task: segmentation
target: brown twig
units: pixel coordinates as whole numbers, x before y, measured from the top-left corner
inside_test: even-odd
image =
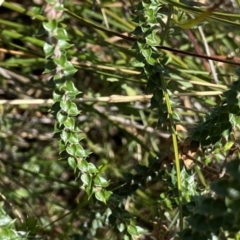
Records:
[[[221,62],[234,65],[240,66],[240,62],[239,62],[232,61],[228,60],[222,58],[224,57],[220,56],[221,57],[217,56],[213,57],[201,54],[197,54],[181,50],[179,50],[164,46],[157,46],[158,49],[169,51],[175,53],[182,55],[191,56],[205,59],[210,60]]]
[[[184,154],[190,159],[204,171],[210,173],[214,174],[215,175],[220,176],[221,172],[218,171],[206,165],[205,165],[199,161],[195,159],[195,158],[188,154]]]

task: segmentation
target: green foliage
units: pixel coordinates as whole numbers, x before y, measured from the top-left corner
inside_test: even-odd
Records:
[[[240,210],[239,206],[240,196],[240,186],[239,182],[240,166],[240,162],[238,158],[226,164],[226,168],[227,172],[230,176],[230,178],[220,179],[212,182],[211,187],[211,192],[205,195],[197,196],[193,200],[189,202],[186,206],[189,210],[189,216],[187,220],[191,228],[183,230],[180,234],[180,239],[216,239],[214,238],[223,239],[239,239],[240,227]]]
[[[197,126],[194,130],[192,137],[192,139],[200,142],[203,147],[207,146],[211,144],[215,144],[216,142],[220,141],[223,136],[224,132],[228,132],[227,136],[235,126],[236,127],[239,123],[240,109],[240,102],[239,98],[240,94],[240,77],[239,80],[232,83],[228,91],[224,92],[223,98],[217,107],[212,110],[211,114],[206,116],[206,120],[199,124]]]
[[[137,23],[138,25],[132,33],[136,36],[138,40],[136,42],[133,47],[137,52],[137,56],[134,65],[142,68],[141,74],[143,78],[147,79],[147,93],[153,93],[153,97],[151,100],[151,108],[153,109],[157,108],[159,113],[159,119],[158,117],[159,124],[167,123],[166,122],[168,115],[167,108],[163,96],[163,92],[160,75],[168,72],[164,67],[164,63],[165,59],[161,55],[156,47],[160,44],[160,38],[162,43],[164,40],[164,35],[159,30],[159,22],[162,23],[162,27],[167,27],[160,19],[164,17],[160,10],[162,5],[155,1],[141,1],[136,7],[135,13],[136,17],[133,21]]]
[[[142,67],[143,77],[147,79],[147,91],[153,94],[151,101],[151,108],[153,109],[157,108],[158,114],[158,126],[168,126],[172,135],[174,157],[175,163],[178,194],[178,201],[180,216],[180,229],[182,230],[183,226],[182,203],[182,187],[178,149],[176,127],[176,123],[180,120],[179,116],[173,112],[172,108],[178,105],[169,99],[172,95],[171,89],[168,85],[167,77],[169,77],[168,70],[165,66],[167,65],[167,59],[165,54],[159,54],[157,46],[164,43],[167,34],[163,31],[159,32],[159,22],[163,30],[169,29],[170,25],[171,7],[169,8],[168,19],[166,23],[162,20],[164,16],[163,12],[161,11],[162,5],[157,1],[151,0],[153,1],[142,1],[138,4],[136,14],[137,16],[134,21],[138,23],[138,25],[134,32],[137,36],[137,41],[135,45],[135,48],[138,54],[136,66]]]
[[[54,5],[54,1],[50,5],[54,14],[47,16],[51,19],[46,23],[42,23],[49,36],[50,41],[44,45],[45,56],[47,57],[47,67],[45,73],[55,73],[52,75],[53,95],[54,105],[53,103],[52,112],[57,120],[55,124],[54,131],[55,136],[59,137],[59,147],[61,155],[62,155],[61,160],[67,160],[68,164],[72,167],[76,175],[76,179],[80,178],[82,183],[81,188],[88,194],[88,202],[93,194],[97,200],[106,204],[108,202],[111,206],[109,210],[111,216],[121,201],[111,201],[110,197],[113,192],[106,189],[109,185],[111,183],[101,176],[100,177],[101,168],[96,167],[93,163],[89,163],[87,159],[90,153],[82,148],[80,141],[82,140],[81,131],[76,123],[76,118],[80,116],[81,113],[74,101],[80,93],[73,83],[72,78],[76,71],[71,62],[67,60],[67,49],[69,49],[68,39],[68,34],[66,30],[60,27],[60,20],[59,13],[61,16],[63,8],[59,8],[59,4]],[[145,230],[131,222],[131,218],[127,217],[123,215],[124,210],[120,208],[119,209],[120,216],[115,215],[115,224],[112,225],[117,226],[116,221],[118,221],[118,230],[122,233],[124,238],[128,238],[133,235],[138,235],[144,233]],[[100,227],[95,225],[93,220],[93,228]],[[103,209],[107,207],[102,207]]]
[[[49,36],[49,43],[45,43],[43,48],[47,59],[47,66],[52,66],[46,68],[45,73],[52,73],[52,79],[54,87],[53,92],[53,97],[54,103],[52,109],[52,111],[57,120],[55,124],[54,131],[55,136],[60,137],[59,142],[60,153],[62,154],[62,160],[67,160],[69,164],[75,171],[73,172],[80,171],[82,183],[82,187],[90,197],[93,193],[97,199],[105,203],[112,193],[104,189],[110,184],[106,180],[98,175],[99,170],[91,163],[87,163],[86,159],[90,153],[88,152],[81,146],[80,141],[82,140],[81,131],[76,123],[76,118],[81,114],[74,100],[80,93],[72,81],[72,77],[77,70],[74,67],[71,62],[67,60],[67,50],[71,46],[67,43],[69,39],[67,31],[59,26],[62,20],[60,17],[64,8],[59,8],[59,4],[54,2],[49,5],[52,11],[52,15],[47,16],[50,20],[42,25]]]
[[[1,39],[0,44],[1,67],[0,72],[0,154],[1,192],[8,222],[7,228],[16,238],[26,233],[32,239],[163,239],[176,239],[180,229],[182,238],[197,239],[213,239],[217,236],[221,239],[239,239],[238,161],[239,157],[239,80],[236,72],[239,26],[238,1],[223,2],[218,8],[207,11],[208,2],[202,4],[192,1],[77,1],[51,1],[27,1],[3,2],[0,8]],[[220,61],[210,64],[206,56],[202,56],[209,53]],[[227,167],[228,173],[224,173],[224,162],[228,162]],[[235,64],[221,63],[221,59]],[[236,57],[230,58],[235,52]]]
[[[27,232],[22,232],[16,231],[14,224],[14,220],[10,218],[10,216],[4,211],[3,206],[3,202],[1,202],[0,205],[0,239],[3,240],[10,240],[14,239],[19,240],[23,240],[27,239]]]

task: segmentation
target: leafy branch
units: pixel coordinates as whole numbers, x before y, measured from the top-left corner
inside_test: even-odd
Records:
[[[168,76],[167,69],[165,69],[166,61],[167,60],[163,54],[159,53],[158,48],[159,44],[163,44],[168,31],[171,17],[171,10],[169,10],[168,21],[166,24],[162,21],[163,16],[160,10],[162,6],[157,2],[159,1],[143,1],[137,5],[135,15],[136,13],[136,18],[134,20],[138,25],[132,33],[137,36],[137,40],[133,48],[137,50],[137,59],[134,65],[142,68],[142,74],[143,78],[147,79],[147,91],[154,94],[151,101],[151,109],[157,108],[158,112],[158,124],[161,125],[168,123],[169,124],[173,142],[173,148],[175,160],[177,177],[178,197],[180,217],[180,229],[183,229],[182,198],[182,188],[180,170],[180,163],[178,151],[177,134],[175,127],[175,122],[178,118],[176,114],[173,113],[172,108],[174,104],[170,99],[170,90],[168,87],[166,77]],[[159,24],[163,30],[161,34],[159,31]]]
[[[206,147],[212,144],[213,145],[219,141],[220,141],[223,136],[229,136],[231,131],[239,124],[240,108],[240,76],[239,79],[230,85],[228,90],[224,92],[220,104],[212,110],[210,114],[206,116],[205,120],[198,124],[196,126],[192,134],[192,139],[200,142],[203,147]]]
[[[59,147],[62,160],[67,160],[69,164],[74,170],[78,176],[80,172],[80,178],[82,182],[82,189],[85,190],[89,197],[90,198],[93,194],[99,201],[106,202],[112,193],[104,189],[109,185],[107,180],[99,176],[99,169],[97,168],[86,160],[90,153],[81,146],[80,142],[83,138],[77,123],[76,118],[81,113],[74,101],[80,93],[74,84],[72,77],[75,73],[77,71],[68,59],[67,51],[72,45],[68,43],[69,40],[67,32],[60,24],[63,11],[63,6],[56,1],[50,1],[45,9],[46,16],[49,21],[42,24],[48,34],[50,42],[44,44],[44,52],[48,61],[46,65],[45,73],[50,73],[52,77],[50,81],[54,89],[53,98],[54,103],[52,107],[52,112],[56,118],[54,133],[54,136],[59,138]]]

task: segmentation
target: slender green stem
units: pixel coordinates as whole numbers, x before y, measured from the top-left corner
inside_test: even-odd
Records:
[[[183,221],[182,202],[182,190],[181,177],[180,164],[178,147],[177,138],[177,133],[175,127],[173,116],[173,112],[171,104],[169,95],[167,91],[167,87],[166,83],[162,74],[160,74],[161,84],[162,84],[162,88],[164,95],[166,103],[167,109],[169,116],[170,123],[171,133],[173,144],[174,154],[176,171],[177,175],[177,183],[178,191],[179,207],[179,211],[180,227],[180,231],[184,230],[183,229]]]
[[[7,30],[2,30],[1,33],[3,36],[8,37],[15,39],[19,39],[26,42],[31,43],[40,47],[43,47],[44,43],[44,41],[38,39],[33,37],[26,36],[22,34],[15,32]]]
[[[4,1],[2,5],[3,6],[9,9],[15,11],[13,12],[17,12],[28,16],[38,20],[43,21],[45,20],[45,17],[41,15],[37,15],[37,14],[31,11],[29,11],[24,8],[20,6],[15,4],[16,3],[12,3],[5,1]]]
[[[183,229],[183,222],[182,203],[182,190],[181,177],[180,164],[178,147],[177,138],[177,133],[175,127],[173,116],[173,112],[172,107],[170,102],[170,98],[167,90],[167,86],[163,76],[164,75],[160,74],[161,84],[162,82],[162,88],[164,95],[169,116],[171,132],[173,144],[175,163],[176,170],[177,176],[178,198],[179,198],[179,211],[180,227],[180,231],[184,230]],[[163,35],[163,37],[161,41],[161,44],[163,44],[166,37],[167,30],[171,29],[170,28],[171,18],[173,8],[171,7],[170,6],[168,16],[168,20],[166,24],[165,35]]]
[[[4,19],[0,19],[0,23],[4,25],[4,26],[8,26],[12,28],[17,29],[19,31],[25,31],[27,26],[11,21]]]

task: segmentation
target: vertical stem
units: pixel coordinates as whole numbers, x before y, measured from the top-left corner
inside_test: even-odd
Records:
[[[167,87],[166,83],[162,74],[160,72],[160,77],[163,91],[166,103],[167,109],[169,116],[171,132],[173,144],[174,154],[176,171],[177,175],[177,186],[178,190],[179,208],[180,232],[181,231],[183,230],[183,221],[182,202],[182,192],[181,175],[180,164],[178,147],[177,138],[177,133],[175,127],[174,121],[172,108],[171,106],[170,99],[169,95],[167,91]]]

